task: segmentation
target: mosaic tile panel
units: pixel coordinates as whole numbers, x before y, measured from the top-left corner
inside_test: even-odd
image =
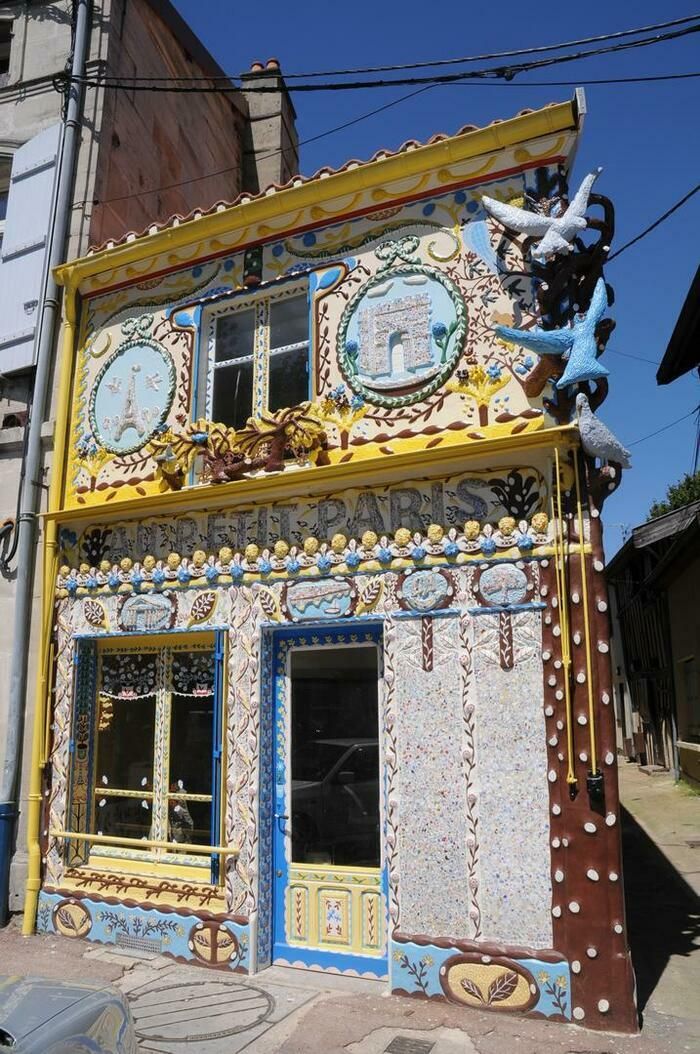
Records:
[[[542,948],[552,947],[550,861],[546,743],[540,646],[540,613],[526,612],[513,617],[514,667],[505,670],[501,665],[498,647],[498,615],[480,617],[474,620],[474,694],[476,705],[476,748],[479,761],[479,808],[482,929],[485,938]]]
[[[398,770],[400,796],[398,841],[400,869],[399,896],[401,932],[438,936],[471,935],[467,811],[467,791],[463,763],[463,722],[459,622],[458,618],[432,618],[432,662],[427,670],[422,650],[422,619],[396,619],[393,662],[396,677]]]

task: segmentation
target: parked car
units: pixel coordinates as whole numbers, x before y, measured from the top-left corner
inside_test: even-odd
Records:
[[[138,1045],[133,1020],[126,998],[115,988],[34,977],[10,976],[0,978],[0,1050],[8,1049],[14,1054],[138,1054]]]

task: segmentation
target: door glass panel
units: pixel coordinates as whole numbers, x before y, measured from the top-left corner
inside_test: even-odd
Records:
[[[374,646],[292,651],[291,792],[292,862],[367,867],[380,867],[377,650]]]
[[[96,788],[150,791],[153,786],[153,761],[157,674],[157,660],[153,654],[107,654],[102,659],[97,736]]]
[[[96,789],[94,832],[101,835],[125,838],[150,839],[153,804],[150,797],[139,797],[112,795],[101,795],[100,788]]]
[[[210,844],[211,837],[213,726],[214,696],[214,655],[212,651],[178,652],[173,653],[172,668],[168,815],[169,841],[205,845]],[[188,796],[193,795],[207,795],[208,801],[194,800]]]

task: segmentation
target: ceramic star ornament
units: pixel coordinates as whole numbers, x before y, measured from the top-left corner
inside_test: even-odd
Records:
[[[559,390],[570,385],[607,376],[610,372],[597,360],[598,348],[595,331],[607,308],[607,294],[604,281],[601,277],[597,282],[587,311],[576,315],[570,325],[561,329],[545,330],[536,327],[531,330],[520,330],[499,325],[493,328],[501,339],[533,351],[540,355],[561,355],[567,357],[567,363],[563,374],[555,384]]]
[[[553,209],[552,214],[530,211],[498,201],[486,196],[481,199],[484,209],[504,226],[519,233],[541,238],[539,242],[532,247],[531,256],[535,261],[542,262],[555,255],[572,252],[574,239],[587,227],[586,212],[593,184],[602,170],[598,168],[583,180],[577,192],[565,210],[560,213]]]
[[[600,459],[603,464],[607,466],[608,462],[613,462],[625,469],[631,468],[630,453],[620,442],[605,424],[598,419],[591,409],[587,397],[584,393],[579,393],[576,397],[576,415],[583,449],[589,456]]]

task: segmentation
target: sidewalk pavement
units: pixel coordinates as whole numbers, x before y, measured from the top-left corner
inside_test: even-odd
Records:
[[[139,954],[123,949],[42,935],[22,939],[17,923],[0,932],[0,958],[4,971],[115,984],[129,997],[143,1054],[485,1054],[661,1054],[694,1054],[700,1047],[700,952],[697,948],[700,919],[697,898],[690,886],[697,883],[700,850],[688,847],[700,825],[700,801],[665,777],[648,777],[623,763],[621,778],[628,929],[636,971],[643,1032],[638,1038],[589,1031],[578,1027],[462,1009],[451,1005],[390,996],[379,982],[273,967],[252,978],[177,964],[163,956]]]

